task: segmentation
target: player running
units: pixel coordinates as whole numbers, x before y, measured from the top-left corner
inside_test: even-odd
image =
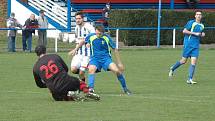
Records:
[[[190,84],[195,84],[198,82],[193,81],[193,77],[197,61],[199,54],[199,46],[201,37],[204,37],[205,35],[204,31],[203,33],[204,27],[204,26],[201,22],[202,16],[202,12],[200,11],[196,11],[195,14],[195,20],[190,20],[185,26],[184,31],[183,29],[184,39],[184,43],[183,52],[181,60],[175,63],[170,69],[169,73],[169,77],[173,76],[174,71],[179,67],[184,64],[186,63],[188,58],[191,58],[191,64],[189,68],[189,73],[187,83]]]

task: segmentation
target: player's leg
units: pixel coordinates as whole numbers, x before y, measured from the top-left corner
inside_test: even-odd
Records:
[[[89,62],[89,57],[87,56],[82,56],[81,66],[80,69],[79,74],[79,78],[83,81],[85,81],[85,72],[87,71]]]
[[[181,57],[180,61],[178,61],[173,65],[170,67],[169,76],[170,77],[172,77],[175,70],[181,66],[182,65],[186,63],[187,62],[187,58],[190,57],[190,52],[191,52],[189,48],[183,48],[182,59]]]
[[[65,99],[70,100],[79,101],[83,101],[87,99],[100,100],[100,96],[94,93],[90,93],[86,83],[85,82],[80,80],[77,78],[72,76],[68,76],[65,83],[64,82],[65,86],[64,87],[66,88],[61,90],[61,92],[65,92],[63,91],[66,90],[67,94],[67,98]],[[84,95],[84,96],[79,93],[79,91],[83,91]]]
[[[199,53],[199,49],[195,48],[194,48],[191,54],[191,64],[189,68],[189,72],[188,79],[187,83],[191,84],[195,84],[196,82],[193,81],[193,77],[195,70],[196,65]]]
[[[79,74],[79,70],[81,62],[79,55],[74,55],[76,56],[73,56],[71,63],[71,72],[74,74]]]
[[[97,70],[100,71],[101,71],[101,65],[98,61],[97,58],[91,58],[89,62],[88,71],[88,85],[90,92],[94,92],[94,88],[95,78],[95,74]]]
[[[127,87],[125,78],[122,73],[119,69],[115,63],[111,62],[112,63],[109,63],[108,69],[110,69],[117,77],[122,87],[124,92],[129,95],[131,95],[131,91],[130,90],[129,91]],[[105,64],[108,65],[108,63]],[[104,69],[106,68],[104,67],[103,67]]]
[[[174,71],[182,65],[186,63],[187,62],[187,58],[183,57],[179,60],[181,61],[177,61],[171,68],[173,72]]]
[[[51,93],[54,100],[57,101],[64,101],[62,100],[66,99],[66,96],[60,95],[62,94],[51,92],[53,93]]]
[[[95,78],[95,73],[97,68],[96,65],[89,65],[88,68],[88,84],[89,90],[90,92],[94,92],[94,88]]]

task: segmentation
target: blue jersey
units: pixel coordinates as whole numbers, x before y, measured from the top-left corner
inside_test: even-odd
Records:
[[[199,48],[200,41],[201,37],[199,36],[185,34],[184,39],[184,47],[186,47]],[[203,32],[204,28],[204,25],[202,23],[198,23],[194,20],[190,20],[185,26],[184,28],[188,30],[188,31],[195,32],[201,32],[199,33]]]
[[[90,48],[91,54],[90,58],[104,59],[107,58],[111,57],[111,48],[114,49],[116,48],[116,44],[113,41],[108,35],[104,34],[100,37],[98,38],[95,33],[91,33],[93,34],[89,34],[86,38],[85,41],[90,44]]]

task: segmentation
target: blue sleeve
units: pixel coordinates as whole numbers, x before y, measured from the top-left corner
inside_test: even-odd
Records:
[[[193,20],[189,21],[187,23],[184,27],[186,29],[190,31],[192,27]]]
[[[112,49],[115,49],[116,48],[116,44],[109,35],[105,35],[107,36],[109,40],[109,44]]]

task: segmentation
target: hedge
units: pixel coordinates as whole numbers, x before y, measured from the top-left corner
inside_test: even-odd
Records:
[[[131,9],[124,9],[120,10],[120,9],[111,10],[109,22],[110,27],[118,28],[119,27],[132,27],[130,28],[137,27],[157,27],[157,10]],[[184,26],[189,20],[194,19],[195,13],[195,11],[193,10],[186,11],[182,10],[162,10],[161,16],[161,26],[164,27],[181,27],[182,29],[176,31],[176,44],[183,44],[183,37],[182,30]],[[127,45],[134,45],[138,46],[151,45],[156,45],[157,35],[157,30],[121,30],[119,33],[120,41],[122,41]],[[214,12],[206,12],[202,11],[203,17],[202,22],[204,23],[205,27],[210,26],[215,26],[215,16]],[[162,45],[168,45],[172,44],[172,30],[161,30],[160,43]],[[215,31],[215,30],[205,30],[206,36],[201,41],[202,44],[208,44],[215,43],[215,38],[213,35]]]

